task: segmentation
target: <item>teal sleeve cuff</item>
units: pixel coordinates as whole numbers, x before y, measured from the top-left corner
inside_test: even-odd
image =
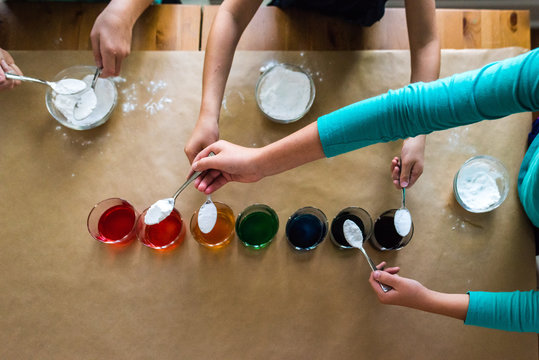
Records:
[[[464,324],[471,325],[509,331],[524,332],[532,332],[539,333],[539,292],[531,290],[527,292],[516,291],[512,292],[468,292],[470,297],[467,315]]]
[[[428,83],[415,83],[394,91],[353,104],[318,118],[318,130],[324,152],[327,157],[331,157],[379,142],[385,142],[429,133],[435,131],[473,123],[486,119],[497,119],[514,113],[539,110],[539,48],[519,56],[489,64],[480,69],[463,73]]]

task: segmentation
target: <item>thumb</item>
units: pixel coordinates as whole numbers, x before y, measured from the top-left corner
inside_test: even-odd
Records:
[[[399,282],[400,284],[400,279],[398,275],[394,275],[384,271],[382,271],[378,270],[374,272],[373,277],[374,279],[383,284],[388,285],[394,288],[398,288]]]
[[[400,180],[400,186],[404,188],[408,186],[410,179],[410,175],[412,168],[412,164],[411,166],[408,162],[404,162],[401,160]]]

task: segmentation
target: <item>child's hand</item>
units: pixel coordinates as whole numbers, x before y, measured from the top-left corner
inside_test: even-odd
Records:
[[[394,158],[391,163],[391,172],[394,185],[398,189],[412,187],[421,175],[423,171],[424,162],[425,136],[421,135],[414,138],[405,139],[401,152],[401,164],[398,157]]]
[[[219,130],[218,126],[217,119],[200,119],[197,123],[193,131],[184,148],[184,151],[190,163],[192,163],[198,153],[208,146],[219,140]]]
[[[369,280],[371,286],[377,295],[380,302],[384,304],[397,305],[418,308],[418,305],[425,300],[428,289],[415,280],[401,277],[397,274],[400,268],[396,267],[371,272]],[[387,292],[387,293],[382,290],[378,282],[391,286],[393,289]],[[386,262],[383,262],[377,266],[378,269],[382,269]]]
[[[6,51],[0,48],[0,91],[10,89],[20,84],[20,81],[16,81],[12,80],[6,78],[5,73],[8,72],[13,73],[19,75],[23,75],[21,71],[14,62],[14,61],[10,54]]]
[[[112,8],[107,6],[97,18],[95,22],[90,35],[94,57],[97,66],[103,69],[101,76],[103,77],[116,76],[120,73],[122,61],[129,55],[131,47],[132,29],[133,25],[121,14],[119,14]]]

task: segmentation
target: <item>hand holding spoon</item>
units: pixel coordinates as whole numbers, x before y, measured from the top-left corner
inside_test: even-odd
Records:
[[[343,225],[343,230],[346,241],[352,246],[360,250],[364,255],[372,270],[373,271],[378,270],[373,262],[363,247],[363,235],[358,225],[351,220],[347,219]],[[379,283],[383,291],[387,292],[392,289],[390,286]]]
[[[10,79],[15,80],[25,81],[38,83],[46,85],[50,87],[57,93],[63,95],[70,95],[79,93],[86,89],[87,86],[85,82],[81,80],[66,78],[68,79],[63,79],[57,82],[52,82],[39,79],[11,73],[5,73],[6,78]]]
[[[181,192],[192,182],[202,174],[202,172],[197,171],[188,179],[180,187],[173,196],[174,197],[159,200],[150,207],[146,214],[144,218],[144,222],[148,225],[154,225],[160,222],[170,215],[171,212],[173,211],[176,199]],[[209,156],[214,156],[216,153],[210,152]]]

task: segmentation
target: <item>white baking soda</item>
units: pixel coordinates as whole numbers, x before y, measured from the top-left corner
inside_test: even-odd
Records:
[[[159,200],[150,207],[146,213],[144,220],[145,224],[150,225],[154,225],[160,222],[170,215],[174,208],[174,198],[163,199]]]
[[[410,212],[406,209],[399,209],[395,212],[394,219],[394,225],[397,232],[400,236],[404,237],[409,234],[409,233],[411,229],[412,221]]]
[[[311,96],[311,83],[309,78],[304,72],[291,70],[282,66],[276,66],[266,73],[259,86],[258,95],[260,105],[264,113],[275,119],[284,121],[297,119],[304,113],[308,106]]]
[[[104,79],[98,78],[95,87],[95,91],[91,87],[91,82],[94,75],[87,75],[81,80],[76,81],[83,83],[87,90],[79,94],[75,94],[67,95],[56,92],[53,93],[53,102],[57,110],[65,117],[66,121],[78,126],[88,126],[100,121],[108,114],[114,105],[115,98],[114,91],[114,86],[111,82]],[[77,80],[75,79],[62,79],[59,83],[65,80]],[[74,88],[75,84],[71,84],[72,88]]]
[[[488,208],[499,201],[501,196],[497,181],[502,179],[502,175],[493,170],[487,163],[481,163],[477,162],[469,166],[462,168],[459,172],[457,180],[457,188],[458,194],[462,202],[469,208],[473,210],[483,210]]]
[[[64,95],[74,94],[80,92],[86,88],[87,84],[83,81],[78,79],[67,78],[61,80],[57,82],[52,86],[55,92],[59,94],[66,94]]]
[[[198,225],[201,232],[205,234],[211,232],[215,225],[217,220],[217,210],[215,205],[212,201],[210,196],[208,196],[206,201],[200,208],[198,212]]]
[[[364,239],[361,230],[358,225],[351,220],[347,219],[343,225],[343,233],[347,242],[352,246],[358,248],[362,248]]]

